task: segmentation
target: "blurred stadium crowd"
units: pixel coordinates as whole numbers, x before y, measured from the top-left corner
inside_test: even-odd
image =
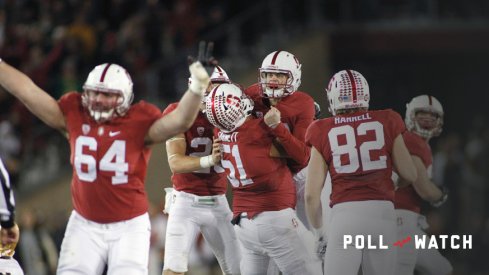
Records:
[[[67,91],[80,90],[87,74],[94,65],[103,62],[114,62],[126,67],[133,77],[136,100],[144,99],[163,107],[176,98],[186,83],[185,57],[202,38],[216,40],[216,55],[226,69],[226,65],[233,64],[229,69],[233,76],[251,70],[257,69],[265,53],[278,47],[277,43],[289,43],[293,34],[312,28],[316,29],[370,23],[408,25],[442,25],[454,26],[472,24],[483,30],[489,29],[489,3],[483,0],[475,1],[398,0],[392,1],[329,0],[285,1],[247,1],[241,4],[235,1],[187,0],[160,1],[156,0],[135,1],[129,0],[0,0],[0,56],[32,78],[37,84],[57,98]],[[331,70],[342,69],[346,66],[356,67],[377,85],[378,94],[373,93],[376,107],[392,108],[403,114],[407,99],[419,93],[431,93],[439,98],[446,108],[446,132],[433,144],[435,182],[446,186],[450,191],[450,199],[442,208],[427,213],[431,226],[430,232],[436,234],[473,234],[474,249],[470,251],[442,251],[453,263],[457,274],[489,274],[489,264],[483,257],[489,249],[489,149],[488,109],[482,102],[488,99],[483,80],[487,72],[482,65],[476,66],[474,74],[479,80],[468,84],[472,94],[455,96],[444,96],[446,91],[421,89],[426,86],[410,83],[411,87],[399,87],[407,82],[389,80],[389,75],[378,74],[380,65],[389,61],[346,56],[340,49],[337,57],[333,47]],[[69,173],[68,146],[63,137],[38,121],[24,106],[0,89],[0,156],[6,164],[21,197],[46,187],[61,176]],[[53,209],[53,213],[23,212],[18,219],[22,233],[18,254],[27,274],[54,274],[58,252],[68,214]],[[155,274],[160,274],[166,219],[156,204],[153,210],[153,259]],[[202,267],[203,274],[218,264],[200,239],[193,262]],[[488,54],[480,56],[479,64],[487,64]],[[467,57],[466,53],[458,55],[458,65]],[[435,62],[446,58],[438,56],[429,60]],[[403,54],[388,55],[395,59]],[[324,83],[331,76],[325,74]],[[463,105],[474,101],[474,105]]]

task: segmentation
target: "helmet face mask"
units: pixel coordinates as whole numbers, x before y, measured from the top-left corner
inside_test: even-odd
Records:
[[[123,116],[128,111],[133,100],[133,84],[131,78],[125,69],[119,65],[106,63],[97,66],[91,71],[83,87],[84,91],[82,95],[82,104],[88,111],[90,115],[96,122],[101,123],[107,122],[116,116]],[[117,97],[112,96],[117,94]]]
[[[370,97],[369,86],[363,75],[356,71],[352,70],[344,70],[335,74],[331,79],[326,90],[329,103],[329,110],[333,115],[337,114],[339,110],[344,110],[362,108],[367,108],[368,110]]]
[[[261,68],[259,68],[259,81],[264,95],[270,98],[280,98],[285,97],[297,91],[301,83],[301,65],[296,57],[290,53],[285,51],[276,51],[271,53],[263,60]],[[276,77],[279,79],[286,77],[285,81],[278,81],[273,79],[273,75],[283,77]]]
[[[444,113],[442,105],[435,97],[427,95],[422,95],[413,98],[406,106],[405,124],[408,130],[413,132],[425,139],[430,139],[431,137],[435,137],[441,134],[442,130]]]
[[[206,98],[205,111],[208,120],[216,127],[225,132],[232,132],[243,124],[248,116],[250,115],[253,108],[253,101],[246,96],[240,87],[234,84],[221,84],[213,89]]]

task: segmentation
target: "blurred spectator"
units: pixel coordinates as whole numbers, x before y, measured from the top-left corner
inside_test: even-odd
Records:
[[[21,234],[20,239],[22,240],[19,244],[19,261],[24,270],[25,274],[32,275],[48,275],[55,274],[57,264],[58,254],[54,241],[33,211],[28,209],[21,214],[20,220]]]

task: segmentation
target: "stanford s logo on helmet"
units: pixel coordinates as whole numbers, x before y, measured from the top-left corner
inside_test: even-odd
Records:
[[[84,85],[83,86],[84,91],[82,95],[82,103],[85,108],[87,108],[92,118],[98,122],[105,122],[117,115],[122,116],[128,111],[133,100],[133,83],[131,77],[125,69],[119,65],[115,64],[106,63],[97,66],[90,72]],[[93,91],[103,93],[116,94],[118,97],[115,105],[108,109],[101,111],[94,108],[95,102],[89,98],[88,91]]]
[[[342,70],[334,75],[331,79],[326,90],[329,103],[329,110],[334,116],[340,110],[360,108],[368,108],[370,98],[369,87],[367,82],[363,75],[356,71],[352,70]]]
[[[413,98],[406,106],[406,110],[405,121],[406,127],[409,131],[413,131],[423,138],[428,139],[440,135],[442,131],[444,113],[443,108],[441,104],[435,97],[428,95],[421,95]],[[434,114],[437,118],[434,127],[430,129],[426,129],[420,126],[418,122],[415,117],[417,112],[422,111]]]
[[[296,57],[291,53],[284,51],[276,51],[271,53],[263,60],[261,68],[259,68],[259,80],[262,90],[267,97],[272,98],[281,98],[289,95],[297,91],[301,83],[301,65]],[[266,77],[267,73],[277,73],[286,74],[288,78],[285,84],[280,85],[268,83]]]
[[[214,88],[206,98],[205,107],[205,113],[209,122],[224,132],[229,132],[233,131],[244,123],[247,117],[250,115],[253,108],[253,101],[247,97],[238,85],[225,83]]]

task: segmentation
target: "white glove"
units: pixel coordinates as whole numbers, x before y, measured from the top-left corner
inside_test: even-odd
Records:
[[[189,70],[191,75],[189,79],[189,91],[198,95],[203,96],[209,84],[210,80],[210,78],[207,72],[201,63],[197,61],[193,63],[189,66]]]

